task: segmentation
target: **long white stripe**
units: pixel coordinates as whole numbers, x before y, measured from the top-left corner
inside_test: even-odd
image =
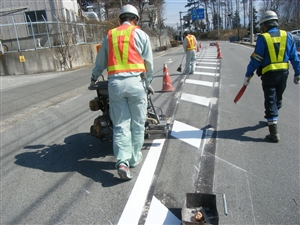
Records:
[[[137,179],[123,212],[119,220],[118,225],[137,225],[143,210],[144,206],[153,177],[160,156],[165,140],[166,139],[157,139],[153,141],[151,146],[142,168]]]

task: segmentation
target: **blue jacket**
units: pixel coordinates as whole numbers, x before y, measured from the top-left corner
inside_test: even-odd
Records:
[[[247,70],[245,76],[248,77],[259,67],[264,67],[270,64],[271,61],[270,58],[265,38],[261,35],[257,38],[255,49],[251,56],[250,57],[250,61],[247,67]],[[295,72],[295,76],[299,76],[300,74],[300,63],[299,59],[293,39],[290,33],[287,33],[287,39],[286,48],[284,56],[284,62],[286,62],[290,61]],[[271,28],[268,32],[272,36],[279,36],[279,29],[277,28]]]

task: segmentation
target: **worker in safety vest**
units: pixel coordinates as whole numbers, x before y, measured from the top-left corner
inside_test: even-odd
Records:
[[[248,65],[244,80],[244,85],[249,85],[249,77],[253,75],[254,71],[256,70],[257,75],[261,77],[264,95],[265,117],[267,121],[270,134],[265,137],[273,142],[279,142],[280,139],[277,126],[278,114],[279,109],[282,107],[282,97],[285,90],[289,71],[289,61],[290,61],[294,70],[294,83],[298,85],[300,78],[300,64],[295,45],[291,34],[285,31],[278,29],[278,17],[276,13],[272,11],[266,11],[262,16],[259,23],[262,31],[262,35],[259,35],[256,44],[255,49],[250,58],[250,61]]]
[[[95,66],[92,71],[91,86],[93,86],[103,71],[107,68],[108,74],[108,88],[110,109],[109,110],[110,117],[113,124],[113,149],[116,160],[116,168],[121,179],[126,180],[133,179],[129,168],[137,166],[143,159],[141,151],[144,141],[144,135],[147,107],[147,91],[154,95],[154,91],[150,84],[153,78],[153,56],[149,36],[137,26],[138,21],[140,18],[137,10],[134,6],[127,4],[120,9],[119,18],[120,26],[109,31],[102,43],[98,54],[96,58]]]
[[[185,67],[184,74],[193,74],[195,70],[196,57],[196,53],[197,41],[194,35],[188,33],[190,32],[186,31],[183,34],[184,38],[183,43],[183,48],[186,54],[186,63]]]

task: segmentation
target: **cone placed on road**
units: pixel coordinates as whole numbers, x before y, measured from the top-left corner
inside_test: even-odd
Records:
[[[173,91],[173,88],[171,80],[168,69],[166,64],[164,64],[163,71],[163,84],[161,92],[162,90],[162,92]]]
[[[217,57],[218,59],[222,59],[222,53],[220,48],[218,49],[218,53]]]

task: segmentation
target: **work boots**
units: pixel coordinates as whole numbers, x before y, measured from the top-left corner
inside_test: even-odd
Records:
[[[278,131],[277,124],[270,124],[272,125],[268,125],[270,134],[266,136],[267,138],[273,142],[277,143],[277,141],[278,143],[280,139]]]

